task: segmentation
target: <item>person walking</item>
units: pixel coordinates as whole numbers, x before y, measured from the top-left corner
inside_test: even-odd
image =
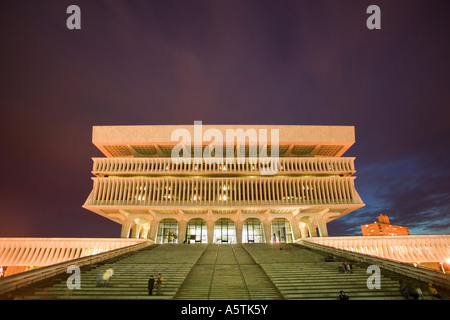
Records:
[[[157,289],[157,293],[155,294],[160,295],[161,291],[161,287],[162,285],[163,279],[161,274],[158,274],[156,281]]]
[[[103,285],[104,287],[108,287],[110,278],[113,276],[114,272],[112,268],[108,268],[104,273],[103,276],[102,281],[103,279]]]
[[[96,277],[96,287],[100,287],[103,286],[103,277],[104,273],[103,270],[99,270]]]
[[[154,275],[151,275],[148,281],[148,289],[149,295],[152,295],[152,293],[154,286],[155,280],[153,276]]]
[[[418,300],[424,300],[424,296],[422,291],[420,287],[418,286],[416,286],[416,291],[418,296]]]

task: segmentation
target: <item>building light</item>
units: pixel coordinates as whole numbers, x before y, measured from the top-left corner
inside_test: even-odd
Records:
[[[227,200],[227,196],[224,195],[223,198],[224,202],[225,201]]]

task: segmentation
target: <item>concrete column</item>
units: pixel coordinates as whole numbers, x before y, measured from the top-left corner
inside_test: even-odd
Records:
[[[293,242],[300,238],[299,229],[298,225],[300,224],[296,221],[290,221],[293,237]]]
[[[325,221],[321,218],[322,219],[318,219],[318,226],[320,237],[328,237],[328,233]]]
[[[150,232],[149,239],[150,239],[156,242],[157,233],[157,229],[159,224],[159,221],[157,220],[153,220],[150,224]]]
[[[139,238],[140,231],[141,225],[140,223],[135,223],[133,227],[132,228],[132,232],[131,237],[133,238],[137,238],[135,239]]]
[[[307,238],[308,236],[308,229],[307,225],[304,222],[300,222],[299,225],[301,236],[303,238]]]
[[[140,236],[140,237],[144,239],[148,239],[149,232],[150,228],[150,224],[146,223],[148,224],[143,225],[141,229]]]
[[[236,238],[236,242],[239,244],[242,244],[242,238],[243,222],[240,220],[236,220],[235,223]]]
[[[312,237],[317,237],[316,225],[315,225],[313,221],[312,223],[311,220],[308,224],[307,222],[309,232],[309,236]]]
[[[186,229],[187,223],[185,220],[181,220],[179,221],[178,222],[178,243],[180,244],[184,243],[186,235]]]
[[[209,220],[205,223],[207,223],[207,234],[208,244],[213,244],[214,240],[214,226],[215,222],[213,220]]]
[[[131,227],[132,222],[129,220],[127,219],[123,221],[121,231],[121,238],[129,238],[129,235]]]
[[[271,228],[271,222],[267,219],[263,221],[263,225],[265,237],[266,243],[270,244],[272,239]]]

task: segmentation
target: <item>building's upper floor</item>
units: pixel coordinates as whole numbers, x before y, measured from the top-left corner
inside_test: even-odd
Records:
[[[223,156],[243,157],[248,158],[254,151],[258,157],[262,158],[261,152],[268,156],[275,155],[274,146],[277,146],[279,157],[340,157],[355,143],[355,128],[351,126],[327,126],[269,125],[203,125],[197,123],[193,125],[152,125],[130,126],[93,126],[92,142],[106,157],[153,158],[170,158],[175,147],[180,148],[179,153],[189,152],[192,157],[200,155],[204,157],[207,153],[214,157],[217,150],[211,146],[221,147]]]

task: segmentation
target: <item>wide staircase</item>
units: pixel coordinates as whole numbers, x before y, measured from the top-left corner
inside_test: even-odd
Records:
[[[281,299],[283,298],[266,274],[241,245],[217,245],[209,245],[190,272],[174,299],[193,300],[242,300]]]
[[[193,266],[206,248],[206,245],[155,245],[121,257],[116,260],[99,265],[81,273],[81,289],[73,290],[68,290],[65,279],[42,288],[35,288],[33,295],[25,295],[23,299],[121,299],[173,299],[178,290]],[[114,273],[109,282],[107,287],[97,287],[96,278],[99,271],[104,271],[109,268],[113,268]],[[156,295],[156,285],[153,291],[153,295],[149,296],[148,291],[148,279],[152,274],[156,280],[158,274],[162,275],[163,281],[160,295]]]
[[[366,273],[367,267],[352,263],[352,273],[340,273],[338,267],[343,261],[333,262],[325,262],[325,257],[322,253],[291,244],[281,244],[269,246],[264,244],[251,244],[243,246],[263,269],[281,293],[285,299],[318,300],[337,300],[341,289],[353,300],[402,300],[406,299],[399,292],[399,277],[394,274],[385,275],[381,271],[381,288],[370,290],[367,286],[367,280],[370,275]],[[426,299],[431,299],[425,283],[414,283],[421,287]]]
[[[13,294],[24,299],[114,299],[118,300],[129,299],[145,299],[156,300],[161,299],[200,300],[260,300],[264,299],[277,300],[337,300],[340,290],[344,290],[351,300],[401,300],[406,299],[399,293],[399,281],[405,278],[395,273],[382,271],[381,278],[381,289],[367,289],[367,280],[369,276],[366,272],[367,266],[353,263],[353,273],[339,273],[338,268],[339,262],[325,262],[325,255],[320,251],[295,244],[245,244],[241,245],[217,244],[170,244],[166,245],[155,245],[86,267],[81,268],[81,289],[69,290],[66,281],[69,275],[63,274],[50,279],[44,283],[21,289]],[[162,274],[163,280],[161,295],[156,295],[156,287],[150,297],[147,288],[148,279],[152,275],[156,278],[157,274]],[[98,287],[96,282],[97,274],[111,267],[115,271],[107,287]],[[426,299],[432,299],[428,292],[426,283],[417,282],[413,285],[419,285]],[[450,293],[441,291],[445,300],[450,297]]]

